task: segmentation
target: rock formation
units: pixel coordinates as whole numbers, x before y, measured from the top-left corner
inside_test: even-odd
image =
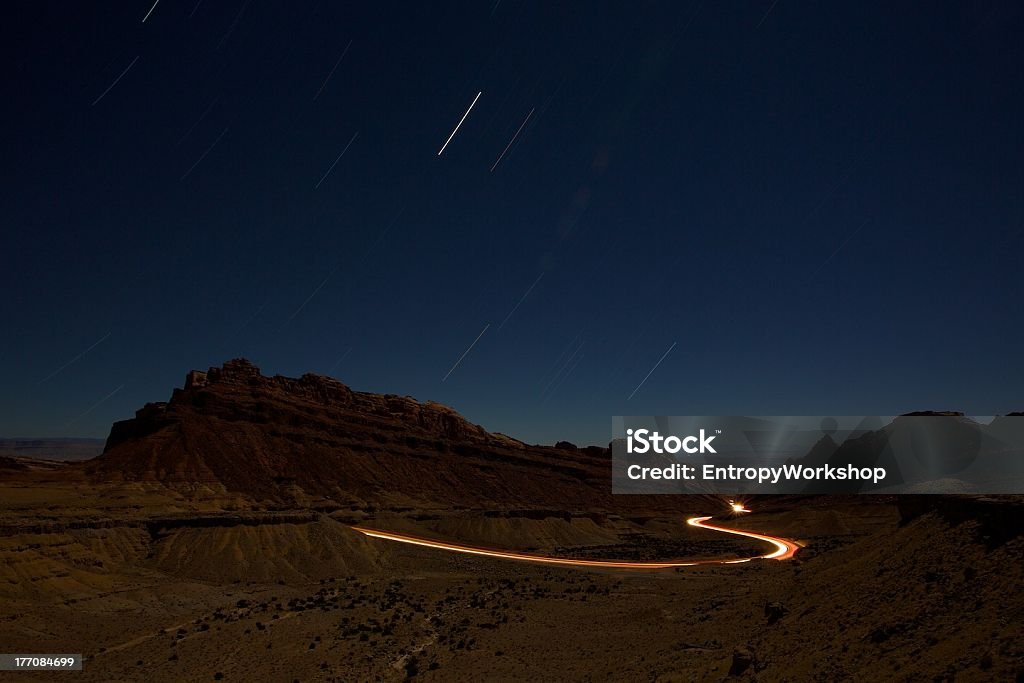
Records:
[[[532,446],[472,424],[450,408],[434,402],[421,403],[410,397],[357,392],[332,378],[310,374],[298,378],[266,377],[248,360],[235,359],[218,368],[188,372],[183,388],[175,389],[168,402],[146,404],[132,419],[113,424],[103,455],[88,464],[87,471],[94,480],[156,482],[173,486],[200,483],[264,500],[289,500],[297,493],[345,502],[396,503],[480,506],[553,505],[562,509],[608,504],[610,461],[606,449]]]

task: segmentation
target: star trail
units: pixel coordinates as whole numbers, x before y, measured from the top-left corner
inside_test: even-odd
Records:
[[[57,18],[35,2],[11,7],[3,28],[6,54],[4,239],[0,254],[0,314],[8,325],[0,341],[0,436],[106,435],[111,424],[180,383],[184,372],[247,356],[269,373],[329,372],[354,388],[440,401],[487,428],[533,442],[607,443],[610,414],[889,414],[933,408],[987,415],[1021,409],[1019,352],[1024,170],[1024,73],[1024,9],[1011,5],[939,3],[923,14],[908,7],[810,5],[770,0],[725,4],[686,1],[640,8],[626,3],[351,4],[167,3],[140,4],[70,4]]]

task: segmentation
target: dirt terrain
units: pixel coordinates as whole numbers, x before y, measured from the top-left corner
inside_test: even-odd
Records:
[[[0,638],[14,650],[83,652],[87,661],[81,680],[404,680],[413,676],[427,680],[721,680],[731,675],[760,680],[1011,680],[1022,674],[1024,605],[1020,598],[1024,541],[1020,535],[992,544],[981,521],[950,522],[939,509],[902,522],[894,505],[880,504],[753,514],[741,525],[806,531],[804,559],[658,571],[565,569],[460,555],[366,539],[330,519],[177,528],[153,534],[145,528],[84,529],[7,536],[2,539],[3,578]],[[536,520],[532,542],[541,544],[562,521]],[[618,547],[620,556],[636,555],[636,540]],[[727,554],[737,550],[727,541],[715,550]],[[696,539],[713,548],[716,539]]]
[[[323,378],[267,378],[238,361],[217,372],[193,374],[168,404],[148,405],[135,420],[115,425],[103,456],[82,464],[12,458],[0,462],[0,639],[6,651],[83,653],[86,663],[81,674],[5,673],[4,680],[42,680],[71,675],[81,681],[282,680],[319,681],[578,680],[601,681],[785,680],[1024,681],[1024,508],[1019,498],[935,497],[766,497],[744,501],[753,513],[732,517],[727,501],[713,496],[614,497],[608,492],[606,450],[531,446],[483,431],[442,406],[354,392]],[[744,558],[766,553],[765,543],[687,526],[693,515],[713,515],[719,524],[790,539],[802,546],[795,558],[659,570],[570,569],[454,553],[366,537],[353,524],[485,547],[563,557],[628,560]]]

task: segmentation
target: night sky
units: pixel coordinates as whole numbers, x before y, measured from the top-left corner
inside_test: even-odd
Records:
[[[147,401],[166,400],[188,371],[248,356],[268,374],[329,373],[354,388],[441,401],[488,428],[534,442],[607,443],[615,414],[887,414],[924,409],[952,409],[985,415],[1024,409],[1021,304],[1024,258],[1024,8],[1018,3],[807,3],[803,2],[529,3],[273,3],[262,0],[160,0],[110,3],[18,3],[5,8],[0,274],[0,436],[101,436]],[[478,93],[482,93],[442,155],[437,154]]]

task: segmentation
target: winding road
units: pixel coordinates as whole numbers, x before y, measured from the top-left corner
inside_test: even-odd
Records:
[[[356,526],[351,528],[369,537],[460,553],[504,559],[548,564],[587,567],[635,569],[661,569],[714,564],[738,564],[760,559],[787,560],[794,556],[799,547],[794,541],[721,526],[708,523],[712,516],[687,518],[688,525],[718,532],[750,538],[770,544],[775,550],[758,556],[738,558],[656,562],[576,559],[547,556],[459,544],[429,539],[413,535]]]

